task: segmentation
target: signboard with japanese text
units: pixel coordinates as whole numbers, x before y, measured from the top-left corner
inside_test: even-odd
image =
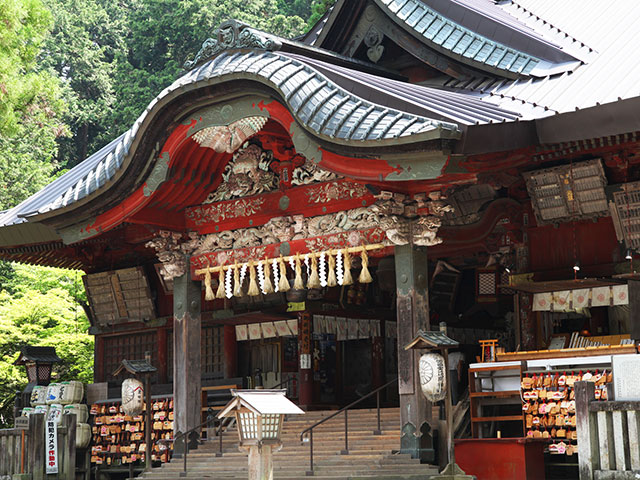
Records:
[[[58,462],[57,439],[57,425],[56,421],[48,418],[45,432],[46,438],[46,474],[58,474]]]

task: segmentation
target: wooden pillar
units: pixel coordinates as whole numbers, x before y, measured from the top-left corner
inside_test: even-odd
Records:
[[[298,331],[299,353],[299,404],[301,407],[311,405],[313,396],[313,378],[312,363],[311,359],[312,355],[312,350],[311,331],[312,327],[311,314],[304,312],[298,313]]]
[[[157,330],[157,346],[158,352],[157,350],[158,366],[157,364],[158,372],[158,383],[163,384],[167,383],[168,379],[168,336],[166,328],[161,328]]]
[[[106,381],[104,370],[104,337],[100,335],[96,335],[94,345],[94,382],[97,383]]]
[[[224,365],[224,372],[225,378],[233,378],[237,376],[237,343],[235,329],[235,325],[224,325],[223,330]]]
[[[630,280],[628,282],[629,307],[629,311],[631,331],[629,332],[632,339],[636,341],[640,341],[640,281]]]
[[[419,352],[415,350],[404,351],[404,347],[413,339],[419,329],[429,330],[428,277],[427,253],[425,247],[418,247],[411,245],[395,247],[395,263],[397,294],[398,367],[401,425],[401,453],[410,453],[413,458],[420,458],[424,461],[433,461],[435,457],[431,429],[431,403],[427,401],[421,391],[418,375]]]
[[[174,434],[188,431],[201,423],[201,282],[192,280],[188,268],[185,274],[174,279],[173,358],[174,427]],[[189,439],[190,445],[197,446],[194,435]],[[181,454],[181,445],[176,445],[175,454]],[[190,258],[186,257],[187,265],[190,265]]]
[[[372,388],[374,389],[380,387],[385,383],[384,370],[384,337],[375,336],[371,338],[372,366]]]
[[[594,476],[594,472],[599,466],[598,441],[598,431],[596,427],[595,416],[589,410],[589,403],[594,399],[595,385],[591,382],[584,382],[580,381],[575,383],[576,423],[579,450],[578,453],[578,462],[579,476],[580,480],[593,480]]]

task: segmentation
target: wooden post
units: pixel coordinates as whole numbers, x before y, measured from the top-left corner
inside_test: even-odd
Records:
[[[446,383],[447,383],[445,402],[445,409],[447,437],[448,460],[448,464],[451,465],[455,464],[454,436],[453,425],[453,413],[451,393],[451,376],[449,368],[449,364],[448,349],[444,348],[443,347],[442,352],[444,358],[445,370],[447,377]]]
[[[311,315],[305,312],[298,313],[299,368],[299,406],[307,406],[312,403],[313,391],[313,378],[311,360],[312,353],[311,330],[312,326]],[[307,362],[309,365],[303,365],[303,362]]]
[[[94,363],[95,367],[94,372],[94,383],[104,382],[106,381],[104,367],[105,363],[104,352],[104,337],[99,334],[95,336],[94,349]]]
[[[430,424],[431,420],[431,405],[421,392],[417,375],[419,356],[416,350],[404,350],[404,346],[412,340],[419,329],[429,330],[428,277],[427,252],[425,247],[418,247],[411,245],[395,246],[395,263],[397,294],[398,368],[401,424],[401,452],[411,454],[412,458],[420,458],[425,461],[433,461],[435,456]]]
[[[630,280],[628,282],[629,308],[629,319],[637,319],[640,315],[640,281]],[[631,324],[631,338],[636,341],[640,341],[640,322],[634,320]]]
[[[576,422],[578,439],[578,454],[579,472],[580,480],[593,480],[594,476],[594,470],[598,468],[599,464],[598,445],[598,432],[594,416],[589,410],[589,404],[594,397],[595,387],[593,382],[581,382],[575,382]]]
[[[58,449],[60,461],[59,472],[60,470],[59,478],[66,480],[75,480],[76,452],[76,434],[77,422],[76,415],[63,415],[61,428],[58,431],[63,433],[58,435]]]
[[[158,372],[158,383],[163,384],[167,383],[168,379],[168,337],[167,328],[162,327],[157,330],[157,350],[158,366],[157,364]]]
[[[152,449],[151,441],[152,421],[151,389],[151,373],[145,373],[145,392],[146,400],[145,398],[146,408],[145,431],[145,441],[146,445],[145,460],[145,471],[150,471],[152,467],[151,455]],[[151,361],[151,356],[150,352],[145,352],[145,357],[150,364]]]
[[[225,378],[232,378],[237,377],[237,343],[234,325],[224,325],[223,330],[224,365],[224,374]]]
[[[33,479],[45,478],[45,414],[31,414],[29,417],[29,435],[28,439],[29,459],[29,466],[28,473],[31,473]]]
[[[25,432],[23,429],[21,432],[21,440],[20,469],[20,473],[25,473],[24,471],[25,457]]]
[[[384,346],[384,338],[379,336],[371,337],[372,382],[372,388],[374,389],[380,387],[385,383],[384,374],[384,360],[383,356]]]
[[[192,280],[188,270],[183,276],[174,279],[174,315],[173,324],[174,328],[173,341],[174,362],[173,367],[174,417],[174,435],[180,432],[185,432],[198,426],[201,422],[201,346],[200,342],[201,330],[201,282]],[[188,439],[190,447],[197,448],[197,439],[195,435]],[[179,455],[183,453],[178,442],[174,454]],[[186,263],[190,266],[190,257],[186,256]]]

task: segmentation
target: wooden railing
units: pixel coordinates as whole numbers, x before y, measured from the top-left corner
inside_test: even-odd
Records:
[[[578,440],[578,455],[580,480],[633,479],[639,478],[637,472],[640,468],[640,401],[593,401],[595,387],[593,382],[575,382],[576,416]]]
[[[24,431],[25,435],[23,448],[22,434],[23,430],[13,429],[0,429],[0,480],[11,479],[14,474],[27,473],[32,480],[39,480],[47,478],[45,471],[45,414],[30,414],[29,419],[29,429]],[[63,480],[74,480],[76,463],[76,415],[63,415],[62,422],[58,427],[58,462],[59,472],[57,478]]]

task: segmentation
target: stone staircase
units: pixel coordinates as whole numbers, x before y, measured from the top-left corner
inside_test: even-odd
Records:
[[[349,455],[341,455],[340,451],[344,449],[344,415],[339,415],[314,429],[314,477],[305,476],[309,466],[309,443],[300,441],[300,434],[305,428],[330,415],[334,411],[316,411],[297,416],[292,416],[284,422],[282,436],[283,448],[273,456],[274,480],[281,479],[351,480],[376,478],[388,480],[425,480],[438,473],[435,466],[423,465],[406,454],[392,453],[400,448],[399,410],[395,408],[381,409],[381,435],[372,435],[377,426],[376,409],[349,410]],[[223,435],[223,457],[216,457],[219,447],[219,440],[215,438],[204,442],[197,450],[189,452],[187,478],[198,479],[246,479],[248,467],[246,454],[239,451],[237,430],[233,427]],[[153,480],[178,480],[183,467],[183,459],[175,458],[171,462],[142,475],[142,478]]]

